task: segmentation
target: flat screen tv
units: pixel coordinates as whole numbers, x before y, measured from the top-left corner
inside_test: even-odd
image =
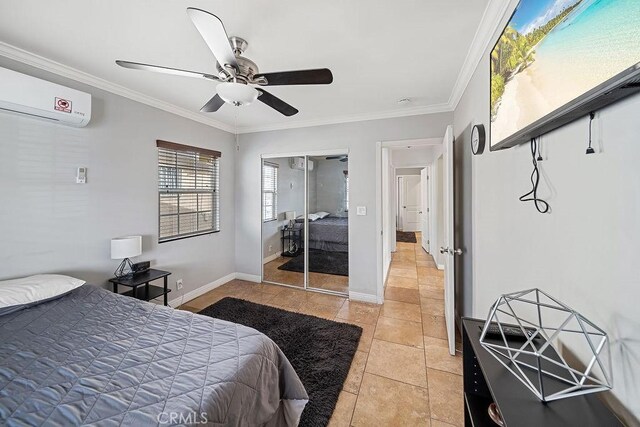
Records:
[[[490,146],[492,150],[511,147],[539,136],[633,93],[640,91],[640,0],[521,0],[490,54],[490,93],[491,105]]]

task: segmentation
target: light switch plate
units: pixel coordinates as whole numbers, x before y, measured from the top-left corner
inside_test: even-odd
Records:
[[[356,212],[358,216],[365,216],[366,214],[366,206],[358,206],[357,208],[357,212]]]
[[[86,182],[87,168],[85,167],[78,167],[77,170],[76,179],[76,183],[79,184],[85,184]]]

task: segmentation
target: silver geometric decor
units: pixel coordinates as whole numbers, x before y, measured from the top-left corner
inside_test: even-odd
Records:
[[[579,313],[539,289],[530,289],[502,295],[491,307],[488,318],[482,330],[480,341],[481,345],[543,402],[612,389],[612,374],[609,341],[606,333]],[[563,355],[563,349],[587,361],[585,368],[569,366]]]

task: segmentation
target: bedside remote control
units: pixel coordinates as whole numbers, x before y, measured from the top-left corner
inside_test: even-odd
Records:
[[[536,329],[529,328],[525,328],[526,336],[523,332],[518,326],[502,325],[502,331],[507,339],[511,339],[525,341],[535,334]],[[498,338],[502,338],[498,325],[492,322],[487,329],[486,336],[491,337]]]

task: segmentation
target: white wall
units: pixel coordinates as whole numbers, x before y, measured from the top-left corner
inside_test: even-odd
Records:
[[[332,149],[349,149],[350,203],[354,206],[366,206],[367,216],[350,215],[349,221],[350,237],[358,236],[350,240],[350,291],[375,296],[377,275],[376,224],[376,188],[378,184],[376,176],[376,141],[438,137],[444,134],[446,126],[452,119],[452,113],[439,114],[322,126],[316,127],[240,135],[236,177],[238,192],[236,200],[236,239],[238,243],[236,250],[236,267],[239,272],[254,275],[260,275],[260,154],[295,153]]]
[[[0,112],[0,278],[10,278],[45,272],[65,273],[102,285],[111,277],[119,262],[110,258],[110,238],[130,234],[143,234],[143,255],[134,260],[151,260],[154,267],[171,271],[170,284],[180,277],[184,280],[184,293],[235,272],[234,163],[234,139],[232,135],[115,95],[80,84],[1,58],[0,66],[39,77],[91,93],[93,97],[93,117],[89,127],[78,129]],[[221,231],[214,234],[158,244],[158,220],[157,159],[156,138],[209,148],[221,151]],[[75,184],[75,171],[78,166],[88,166],[88,183],[84,185]],[[170,295],[171,300],[179,296],[174,290]]]
[[[530,190],[531,156],[528,145],[500,152],[487,152],[472,159],[472,180],[473,240],[474,244],[472,306],[467,315],[485,318],[490,305],[503,293],[535,287],[543,289],[583,314],[608,332],[612,345],[615,384],[613,393],[636,417],[640,417],[640,314],[638,307],[640,299],[640,169],[639,119],[640,96],[634,96],[598,112],[594,124],[594,144],[597,154],[587,156],[588,120],[584,118],[542,137],[542,178],[539,194],[551,204],[552,213],[540,215],[531,204],[519,202],[518,197]],[[468,146],[471,122],[476,119],[489,126],[489,68],[487,51],[454,113],[455,143]]]

